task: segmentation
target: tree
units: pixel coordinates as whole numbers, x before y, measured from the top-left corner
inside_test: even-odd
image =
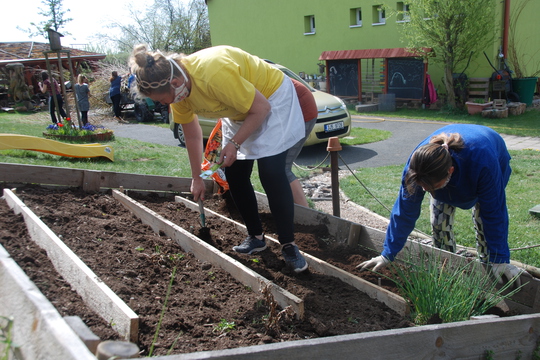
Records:
[[[43,36],[46,40],[48,37],[47,30],[51,29],[59,32],[69,22],[73,20],[72,18],[65,18],[66,13],[70,11],[69,9],[63,12],[62,5],[62,0],[42,0],[42,4],[47,8],[40,8],[38,14],[43,16],[47,19],[38,23],[30,22],[31,28],[26,30],[20,29],[29,33],[30,37],[39,36]],[[63,31],[65,35],[69,35],[71,33]]]
[[[107,37],[109,41],[116,44],[119,51],[130,52],[135,44],[146,43],[150,48],[167,52],[175,52],[189,54],[211,45],[210,38],[210,30],[206,5],[204,0],[191,0],[187,7],[180,0],[154,0],[153,4],[149,6],[143,14],[134,10],[129,11],[130,23],[115,22],[109,27],[119,29],[122,35],[118,38]]]
[[[476,0],[472,1],[454,0],[409,0],[408,21],[403,23],[402,34],[407,47],[428,57],[430,55],[423,49],[431,48],[435,55],[431,60],[442,64],[444,69],[444,83],[446,91],[447,103],[452,108],[456,108],[456,101],[454,91],[454,74],[459,65],[465,67],[467,61],[474,52],[478,52],[484,49],[486,44],[492,45],[496,31],[495,11],[498,1],[492,0]]]

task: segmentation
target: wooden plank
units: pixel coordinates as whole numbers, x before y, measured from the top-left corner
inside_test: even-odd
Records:
[[[48,256],[55,268],[77,292],[89,307],[101,316],[107,322],[113,323],[112,327],[126,340],[137,343],[138,337],[139,319],[137,315],[75,254],[10,190],[4,188],[4,196],[8,205],[17,214],[23,215],[30,236],[35,243],[46,251]]]
[[[395,359],[406,360],[429,359],[449,360],[458,359],[465,360],[484,359],[487,351],[492,351],[495,359],[514,359],[518,357],[530,360],[537,349],[537,342],[540,335],[540,314],[501,318],[491,318],[435,325],[422,326],[400,329],[386,330],[270,344],[232,349],[169,356],[158,359],[177,360],[227,359],[244,360],[260,360],[285,358],[299,360],[324,359]]]
[[[100,190],[101,184],[101,177],[99,172],[95,171],[84,171],[83,174],[83,182],[82,187],[83,191],[88,192],[99,192]]]
[[[11,257],[7,251],[0,244],[0,296],[0,316],[11,317],[15,319],[12,329],[12,342],[21,347],[16,351],[17,359],[36,359],[95,360],[95,357],[62,318],[55,308]],[[2,353],[5,345],[0,342],[0,353]]]
[[[366,294],[372,298],[377,300],[383,303],[401,315],[405,315],[409,312],[409,308],[404,299],[401,297],[383,288],[377,286],[363,279],[345,271],[323,261],[306,253],[301,251],[312,270],[330,276],[334,277],[352,286]],[[245,233],[247,231],[245,226],[209,209],[204,209],[207,216],[210,214],[221,219],[222,221],[235,223],[237,227],[243,228]],[[185,198],[179,197],[175,199],[187,205],[190,209],[194,209],[197,204]],[[265,238],[279,245],[279,241],[267,235],[266,234]]]
[[[59,184],[57,185],[76,186],[81,186],[82,182],[83,174],[81,170],[76,169],[51,167],[47,166],[25,165],[16,164],[0,163],[0,181],[18,183]]]
[[[216,266],[220,267],[231,274],[234,278],[240,282],[260,291],[263,287],[268,286],[270,291],[279,305],[284,308],[290,305],[300,320],[304,315],[304,301],[248,268],[239,262],[206,243],[186,230],[168,220],[146,207],[125,195],[119,191],[113,189],[113,197],[117,200],[135,215],[140,218],[143,223],[148,225],[157,233],[163,233],[167,236],[176,241],[183,250],[194,254],[198,259],[209,262]]]
[[[146,190],[163,191],[190,192],[191,182],[191,178],[172,177],[162,176],[98,171],[78,169],[52,167],[48,166],[24,165],[4,163],[0,163],[0,182],[17,183],[51,184],[76,187],[80,187],[92,191],[99,191],[99,188],[118,188]],[[212,180],[204,180],[206,191],[212,192],[214,188],[214,184]]]

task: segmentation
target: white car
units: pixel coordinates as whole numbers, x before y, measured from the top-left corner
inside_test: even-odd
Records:
[[[299,81],[312,91],[318,108],[318,116],[316,124],[311,133],[304,144],[306,146],[322,143],[327,143],[329,137],[344,137],[349,136],[351,129],[351,117],[344,102],[339,98],[324,92],[315,89],[308,84],[296,74],[286,67],[267,61],[285,73],[289,77]],[[202,128],[204,139],[208,138],[216,123],[217,119],[207,119],[199,116],[199,121]],[[174,123],[171,111],[170,115],[170,127],[173,132],[175,138],[179,140],[180,144],[184,147],[185,143],[184,133],[180,124]]]

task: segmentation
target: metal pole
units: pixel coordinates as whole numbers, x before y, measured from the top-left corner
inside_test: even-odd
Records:
[[[339,137],[332,137],[328,139],[328,145],[326,150],[330,152],[331,164],[331,183],[332,197],[333,211],[333,215],[340,218],[340,207],[339,184],[339,175],[338,156],[337,151],[341,151],[342,147],[339,141]]]

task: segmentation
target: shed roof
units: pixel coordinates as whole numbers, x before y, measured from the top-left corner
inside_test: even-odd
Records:
[[[319,60],[334,60],[357,59],[389,58],[417,57],[421,57],[421,54],[411,51],[406,48],[389,48],[385,49],[373,49],[351,50],[325,51],[320,55]],[[425,49],[426,52],[431,52],[433,49]]]
[[[26,65],[30,65],[43,62],[45,57],[44,52],[50,51],[50,45],[47,43],[29,41],[25,42],[0,42],[0,67],[12,63],[22,63]],[[62,47],[63,50],[70,50],[70,59],[79,61],[82,60],[95,61],[104,59],[107,54],[103,54],[65,47]],[[47,55],[49,59],[56,59],[58,54],[54,51]],[[66,53],[60,53],[62,58],[67,58]]]

